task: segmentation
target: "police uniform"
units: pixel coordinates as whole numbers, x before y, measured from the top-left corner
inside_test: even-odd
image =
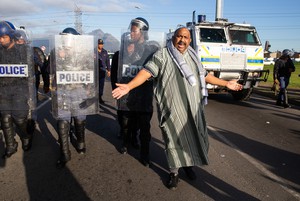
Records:
[[[95,73],[94,56],[94,44],[92,36],[72,36],[75,35],[80,35],[74,28],[67,28],[59,35],[55,36],[55,55],[52,51],[51,62],[50,61],[52,73],[56,75],[55,79],[53,80],[52,84],[56,90],[52,94],[52,114],[57,120],[57,128],[59,137],[60,151],[60,156],[57,162],[57,167],[62,169],[71,158],[71,153],[69,147],[69,137],[77,152],[81,154],[85,153],[86,149],[85,142],[85,137],[86,115],[90,114],[94,114],[98,112],[98,98],[94,99],[98,94],[93,86],[98,86],[93,82]],[[84,46],[88,49],[82,53],[80,51],[82,50],[82,46]]]
[[[9,48],[4,47],[0,48],[0,73],[2,74],[0,78],[0,102],[1,124],[5,139],[6,149],[3,157],[6,158],[17,152],[17,147],[18,145],[14,137],[15,133],[13,124],[15,124],[19,130],[22,143],[22,147],[24,151],[28,151],[31,147],[33,134],[35,129],[35,123],[31,118],[31,113],[34,108],[36,103],[33,99],[34,95],[34,75],[32,63],[30,63],[30,57],[29,53],[31,49],[26,45],[17,45],[14,41],[13,29],[9,30],[11,34],[2,33],[3,30],[8,30],[10,26],[7,25],[7,22],[0,22],[1,30],[1,35],[9,35],[11,42],[15,44]],[[13,64],[15,65],[8,65]]]
[[[109,71],[110,73],[111,68],[110,63],[110,59],[107,50],[106,51],[103,47],[100,53],[98,49],[98,58],[99,70],[98,68],[99,76],[99,101],[100,103],[104,103],[104,100],[103,102],[102,97],[104,89],[104,85],[105,81],[106,71]],[[104,44],[103,40],[102,39],[98,39],[98,44]]]

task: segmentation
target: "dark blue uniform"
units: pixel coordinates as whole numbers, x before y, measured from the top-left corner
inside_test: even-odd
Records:
[[[33,69],[30,62],[29,48],[24,45],[15,45],[9,49],[4,48],[0,48],[0,63],[5,65],[10,64],[25,64],[32,67],[28,67],[28,77],[1,77],[0,84],[0,92],[1,96],[0,103],[1,126],[4,134],[5,139],[6,147],[5,153],[3,157],[9,157],[17,151],[17,143],[14,138],[15,134],[14,128],[13,124],[15,124],[20,131],[20,136],[22,143],[22,147],[24,151],[30,150],[32,142],[32,138],[34,131],[35,127],[35,123],[30,115],[32,107],[35,107],[35,102],[29,103],[30,98],[30,94],[33,94],[34,87],[33,86],[34,83],[33,78]],[[32,79],[32,86],[30,86],[30,82]]]
[[[99,72],[99,97],[101,98],[103,94],[104,86],[106,71],[110,71],[111,67],[110,66],[110,61],[109,56],[107,50],[106,50],[103,48],[100,53],[98,50],[98,54]]]

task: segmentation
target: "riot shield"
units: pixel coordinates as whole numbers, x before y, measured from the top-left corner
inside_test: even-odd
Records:
[[[29,43],[23,44],[16,44],[12,47],[8,49],[4,47],[0,47],[0,110],[34,110],[36,106],[36,99],[35,78],[33,60],[33,50]]]
[[[74,116],[89,115],[98,113],[98,76],[95,59],[96,58],[94,37],[89,35],[74,35],[69,34],[65,35],[55,35],[51,44],[53,48],[50,57],[51,73],[54,77],[51,87],[52,89],[52,112],[54,117],[58,119],[70,118]]]
[[[142,42],[131,39],[130,32],[126,32],[122,34],[121,41],[121,46],[119,55],[118,68],[118,83],[127,83],[131,81],[143,67],[156,51],[165,46],[165,34],[156,32],[149,32],[145,33],[148,39]],[[147,87],[139,87],[131,91],[116,102],[119,110],[130,111],[152,111],[152,102],[153,91],[151,82],[146,81],[143,85],[150,85]],[[146,108],[150,106],[151,108]]]

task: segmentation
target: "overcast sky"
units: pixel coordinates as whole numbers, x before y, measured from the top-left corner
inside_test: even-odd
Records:
[[[122,31],[127,28],[131,19],[139,16],[147,19],[150,25],[150,29],[157,32],[168,32],[169,29],[175,29],[177,25],[185,23],[192,20],[192,13],[195,9],[196,14],[205,14],[208,21],[214,21],[215,15],[216,0],[187,0],[183,1],[173,0],[143,0],[139,1],[117,0],[13,0],[0,0],[0,19],[9,21],[13,23],[17,26],[25,26],[32,34],[32,38],[48,37],[51,35],[57,34],[67,27],[75,27],[75,8],[81,11],[81,17],[76,19],[81,19],[83,32],[87,33],[99,28],[106,33],[110,33],[119,39]],[[293,49],[300,52],[300,14],[299,10],[300,6],[300,0],[287,0],[283,1],[265,0],[223,0],[224,5],[223,10],[223,17],[228,19],[228,21],[238,23],[248,23],[256,27],[263,45],[267,39],[271,44],[271,51],[282,50],[286,48]]]

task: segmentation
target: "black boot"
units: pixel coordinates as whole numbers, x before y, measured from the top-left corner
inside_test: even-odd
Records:
[[[60,157],[57,162],[57,168],[63,168],[67,162],[71,160],[71,153],[69,149],[69,144],[68,140],[69,134],[70,125],[68,121],[64,120],[59,120],[57,124],[58,124],[58,128],[59,140],[61,152]]]
[[[29,151],[31,149],[32,145],[32,138],[23,138],[21,139],[22,143],[22,147],[23,151]]]
[[[143,142],[145,143],[141,143],[140,161],[145,167],[150,167],[149,149],[149,142]]]
[[[146,167],[150,167],[151,163],[148,155],[141,155],[140,162]]]
[[[17,119],[16,122],[17,125],[21,131],[22,150],[26,151],[30,150],[32,146],[32,142],[33,136],[35,129],[35,121],[31,119]]]
[[[14,137],[14,133],[5,133],[8,132],[4,130],[4,136],[6,145],[5,152],[3,155],[4,160],[5,159],[10,157],[17,152],[18,143],[15,141]]]
[[[99,102],[100,104],[104,104],[105,103],[102,98],[102,96],[99,97]]]
[[[279,100],[277,100],[276,103],[277,106],[282,106],[282,102]]]
[[[124,115],[122,115],[121,130],[121,131],[123,135],[122,137],[123,139],[122,148],[121,146],[120,153],[123,154],[127,154],[128,152],[128,147],[130,143],[131,139],[129,126],[128,123],[129,118],[128,113],[124,113]]]
[[[169,174],[169,179],[167,185],[167,187],[171,190],[176,190],[177,186],[178,186],[179,178],[178,174],[172,173]]]
[[[150,143],[151,139],[150,128],[145,129],[145,127],[141,127],[140,134],[140,144],[141,142],[140,151],[140,160],[143,165],[147,167],[150,167],[150,159],[149,155],[150,151]]]
[[[85,132],[86,120],[84,120],[82,121],[75,118],[75,133],[77,140],[76,142],[76,146],[75,147],[78,153],[83,154],[86,152],[85,139]]]
[[[121,128],[122,123],[122,119],[123,111],[119,110],[117,110],[117,117],[120,128],[120,131],[117,136],[119,139],[122,139],[123,135],[123,132]]]
[[[141,148],[140,147],[138,139],[140,130],[138,126],[138,121],[134,118],[130,118],[128,123],[129,125],[129,134],[131,137],[131,144],[133,148],[137,149]]]
[[[13,123],[11,115],[2,115],[2,119],[1,123],[6,145],[5,152],[3,156],[4,159],[11,157],[13,154],[17,152],[18,143],[15,140],[14,135],[15,135],[13,127]]]

